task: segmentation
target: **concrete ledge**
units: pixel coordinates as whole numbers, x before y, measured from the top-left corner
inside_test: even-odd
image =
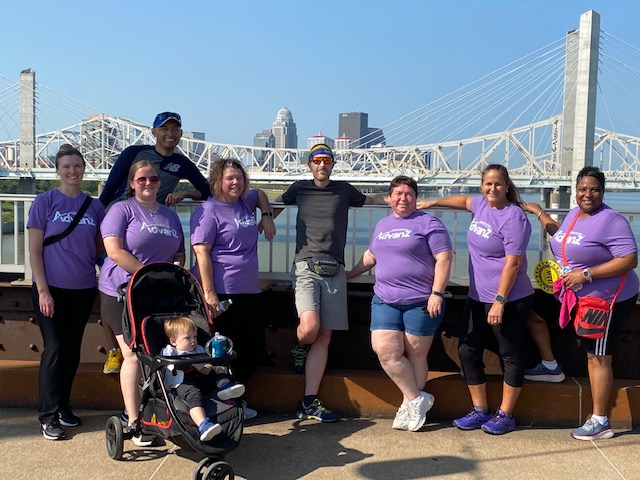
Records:
[[[401,395],[395,386],[382,371],[362,370],[330,370],[325,376],[319,394],[326,406],[345,416],[377,418],[393,417],[401,400]],[[592,406],[588,379],[569,376],[564,382],[556,384],[526,381],[515,412],[519,425],[570,427],[580,425],[591,412]],[[246,399],[249,404],[260,411],[283,413],[295,411],[304,389],[304,378],[284,368],[262,367],[252,378],[247,390]],[[82,363],[73,386],[72,402],[75,407],[120,410],[122,406],[118,375],[103,375],[101,363]],[[38,387],[37,381],[39,361],[0,361],[0,407],[35,407]],[[464,415],[470,409],[470,400],[465,381],[459,374],[448,372],[430,372],[426,389],[435,396],[436,402],[428,417],[435,420],[449,420]],[[633,380],[615,380],[610,402],[611,408],[610,420],[615,428],[640,428],[640,383]],[[497,408],[501,397],[501,376],[490,375],[488,379],[488,394],[492,408]]]

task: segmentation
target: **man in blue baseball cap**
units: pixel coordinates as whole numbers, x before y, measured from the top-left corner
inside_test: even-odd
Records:
[[[120,154],[113,167],[105,184],[100,200],[103,205],[107,206],[116,201],[122,199],[128,190],[128,175],[131,165],[140,160],[147,160],[155,165],[160,175],[160,188],[158,194],[158,202],[169,205],[173,205],[187,198],[191,198],[195,200],[206,200],[210,195],[209,184],[192,161],[175,150],[182,136],[182,121],[179,114],[172,112],[162,112],[155,117],[151,131],[156,140],[155,145],[136,145],[128,147]],[[187,191],[173,192],[180,179],[186,179],[195,187],[196,191]]]
[[[175,150],[182,136],[182,121],[179,114],[172,112],[162,112],[155,117],[151,131],[156,140],[155,145],[136,145],[126,148],[119,156],[110,172],[99,199],[102,204],[106,207],[119,200],[123,199],[129,188],[129,181],[128,176],[131,165],[140,160],[146,160],[155,165],[160,177],[160,186],[157,197],[158,202],[168,205],[173,205],[187,198],[198,200],[206,200],[211,194],[208,182],[200,172],[194,163],[185,156]],[[107,322],[102,322],[109,349],[107,357],[103,370],[104,374],[119,373],[122,362],[122,356],[113,332]],[[197,190],[173,192],[180,179],[187,179]]]

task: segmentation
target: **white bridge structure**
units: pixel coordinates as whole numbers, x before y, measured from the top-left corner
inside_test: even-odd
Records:
[[[610,63],[620,76],[620,64],[601,46],[600,17],[591,10],[580,17],[580,28],[572,31],[546,51],[508,66],[462,90],[420,109],[384,127],[387,138],[398,145],[364,149],[336,150],[334,178],[347,180],[358,185],[388,185],[389,180],[400,174],[411,175],[421,186],[442,188],[478,186],[480,171],[489,163],[505,164],[517,186],[537,188],[571,187],[577,171],[584,165],[598,166],[606,173],[608,189],[632,190],[640,188],[640,137],[620,133],[614,129],[596,127],[597,92],[605,91],[603,68]],[[68,143],[79,146],[89,164],[84,179],[105,180],[119,153],[130,145],[156,143],[148,126],[104,113],[92,115],[66,128],[37,134],[34,127],[36,119],[35,71],[22,72],[20,91],[20,139],[0,141],[0,179],[55,179],[53,157],[61,144]],[[185,135],[177,148],[195,163],[206,177],[215,159],[230,158],[242,161],[248,168],[252,181],[281,184],[308,177],[305,150],[281,149],[224,144],[191,138]],[[456,126],[452,123],[449,133],[441,134],[441,127],[451,118],[464,121]],[[618,47],[620,42],[602,32],[603,43]],[[511,122],[505,122],[505,111],[517,114]],[[422,142],[402,143],[411,134]],[[485,122],[481,128],[471,123],[476,119]],[[605,112],[610,107],[597,105]],[[598,81],[599,72],[604,82]]]

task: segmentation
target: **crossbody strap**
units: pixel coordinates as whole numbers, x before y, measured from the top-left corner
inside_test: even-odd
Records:
[[[87,197],[69,225],[64,231],[58,234],[45,238],[43,242],[43,246],[47,246],[59,241],[69,235],[75,228],[79,223],[82,218],[93,200],[91,196],[87,196]]]

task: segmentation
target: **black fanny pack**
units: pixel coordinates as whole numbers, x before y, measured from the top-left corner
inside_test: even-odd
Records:
[[[307,260],[308,265],[310,269],[317,274],[323,276],[335,276],[339,272],[340,268],[340,262],[332,257],[326,256],[316,256]]]

